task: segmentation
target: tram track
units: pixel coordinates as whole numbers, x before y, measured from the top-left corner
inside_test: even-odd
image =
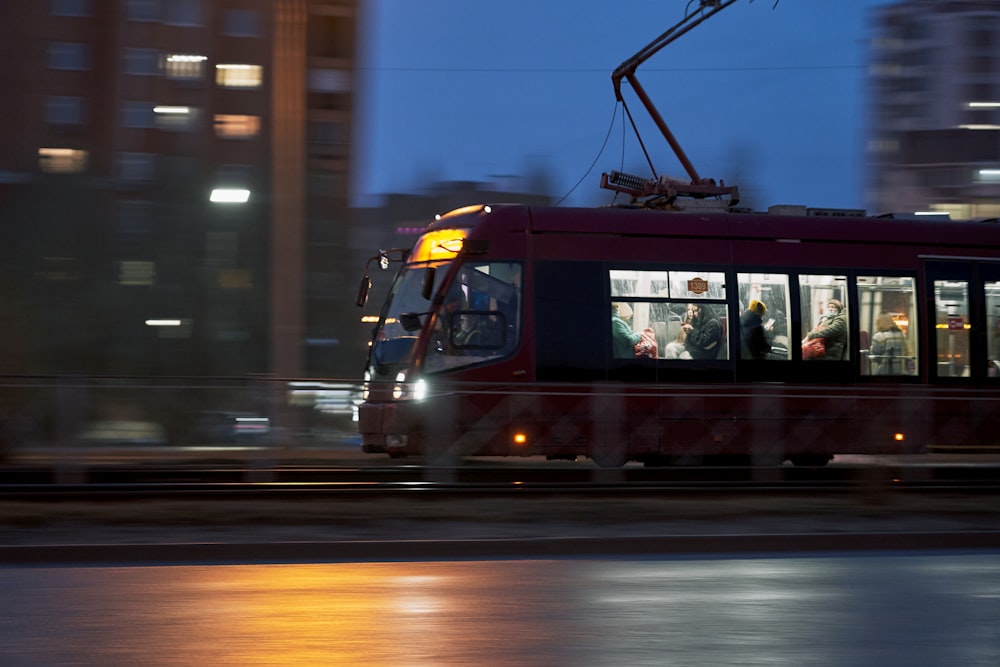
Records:
[[[601,496],[665,496],[687,494],[801,494],[842,492],[1000,494],[1000,464],[965,466],[844,466],[824,468],[627,468],[612,471],[595,468],[497,467],[427,467],[414,465],[377,467],[129,466],[97,466],[69,468],[57,466],[10,466],[0,469],[0,500],[30,500],[34,501],[199,498],[254,499],[384,497],[530,496],[584,495]]]

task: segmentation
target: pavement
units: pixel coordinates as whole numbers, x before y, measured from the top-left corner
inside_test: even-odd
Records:
[[[982,498],[967,494],[902,494],[871,490],[798,496],[677,495],[658,498],[588,498],[585,494],[550,497],[438,499],[425,496],[371,500],[151,500],[104,502],[0,502],[0,563],[42,564],[59,562],[172,561],[394,560],[420,556],[455,557],[619,553],[658,553],[917,548],[1000,548],[1000,509],[993,496]]]

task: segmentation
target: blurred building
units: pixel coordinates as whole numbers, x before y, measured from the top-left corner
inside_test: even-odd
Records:
[[[934,210],[950,212],[955,219],[1000,217],[1000,4],[993,0],[907,0],[879,8],[875,14],[875,35],[871,57],[871,131],[868,144],[868,210],[875,212]]]
[[[0,3],[0,91],[0,320],[6,344],[0,356],[0,372],[107,374],[333,376],[360,368],[365,342],[346,282],[355,283],[360,263],[349,247],[348,200],[356,66],[358,0],[6,0]]]

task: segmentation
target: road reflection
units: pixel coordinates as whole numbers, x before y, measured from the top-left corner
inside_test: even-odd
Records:
[[[223,566],[0,568],[4,601],[0,617],[0,663],[7,665],[503,665],[720,664],[801,665],[1000,665],[1000,635],[994,626],[1000,598],[1000,555],[991,553],[946,555],[682,560],[591,560]]]

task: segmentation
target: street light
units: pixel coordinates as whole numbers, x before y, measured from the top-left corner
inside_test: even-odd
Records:
[[[214,203],[245,203],[249,200],[250,192],[248,189],[233,188],[216,188],[211,191],[210,201]]]

